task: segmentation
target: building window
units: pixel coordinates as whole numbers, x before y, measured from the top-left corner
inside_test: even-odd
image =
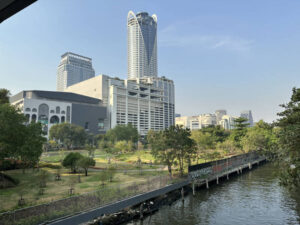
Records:
[[[40,115],[38,119],[40,123],[41,122],[43,124],[48,124],[48,117],[45,115]]]
[[[63,110],[62,109],[61,114],[65,114],[65,111]]]
[[[104,120],[102,119],[98,119],[98,126],[99,130],[103,130],[104,128]]]
[[[54,110],[50,110],[50,113],[55,113],[55,111]]]
[[[67,114],[66,119],[67,117],[67,122],[70,122],[70,108],[71,110],[70,106],[67,106]]]
[[[56,108],[56,114],[60,114],[60,107],[58,105]]]
[[[26,108],[25,110],[26,112],[30,112],[32,110],[30,108]]]
[[[32,112],[37,112],[37,110],[38,109],[34,108],[33,107]]]
[[[31,118],[32,123],[33,122],[36,122],[36,118],[37,118],[36,114],[33,114]]]
[[[65,116],[62,116],[61,119],[61,123],[64,123],[65,121]]]
[[[48,124],[49,110],[49,106],[46,104],[43,104],[39,105],[38,119],[40,123],[41,122],[43,124]]]
[[[50,119],[50,123],[53,124],[58,124],[59,123],[59,119],[58,116],[54,115],[56,116],[52,116]]]
[[[85,122],[85,130],[88,130],[89,128],[89,122]]]

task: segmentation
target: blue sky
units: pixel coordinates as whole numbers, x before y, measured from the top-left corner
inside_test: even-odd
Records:
[[[176,112],[185,115],[194,115],[213,112],[217,109],[227,109],[229,114],[238,115],[241,110],[251,109],[255,120],[263,119],[270,122],[276,119],[276,115],[281,109],[278,105],[288,101],[293,87],[299,87],[300,55],[300,0],[253,0],[249,1],[231,0],[187,0],[183,1],[155,0],[116,0],[112,1],[92,0],[38,0],[37,2],[0,24],[0,86],[9,89],[14,94],[22,90],[56,90],[56,70],[61,56],[64,52],[69,51],[91,57],[96,74],[105,74],[122,78],[127,78],[127,45],[126,20],[129,9],[135,12],[145,11],[158,16],[158,71],[160,76],[165,76],[174,80],[176,89]]]

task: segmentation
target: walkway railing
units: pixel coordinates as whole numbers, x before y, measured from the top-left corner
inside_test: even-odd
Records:
[[[237,170],[242,166],[253,163],[257,160],[263,159],[264,157],[255,152],[251,152],[245,154],[234,156],[224,159],[205,163],[189,166],[188,170],[189,172],[189,180],[206,180],[223,174],[228,173],[233,170]]]

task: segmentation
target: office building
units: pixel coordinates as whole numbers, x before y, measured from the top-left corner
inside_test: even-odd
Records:
[[[223,117],[222,115],[222,119],[218,122],[218,126],[219,125],[225,129],[226,130],[230,130],[234,129],[234,120],[238,118],[236,117],[235,117],[228,115],[224,115]]]
[[[128,79],[132,79],[146,77],[157,77],[157,19],[156,15],[149,16],[147,12],[142,12],[135,15],[131,10],[127,17],[128,51]]]
[[[219,109],[221,110],[216,110],[215,113],[216,117],[216,121],[218,124],[220,120],[221,121],[223,116],[226,115],[227,115],[227,111],[223,109]]]
[[[241,112],[240,117],[246,118],[247,119],[247,123],[249,123],[249,127],[252,127],[253,125],[253,119],[251,110],[245,110]]]
[[[44,91],[30,90],[32,91],[23,91],[15,95],[10,98],[10,103],[17,106],[26,117],[28,123],[37,121],[42,123],[44,132],[45,132],[47,138],[51,127],[56,124],[65,122],[82,126],[86,131],[95,134],[104,133],[109,128],[104,126],[107,119],[107,108],[103,105],[101,100],[77,94],[64,92]]]
[[[66,89],[66,91],[80,94],[96,98],[101,99],[103,103],[108,109],[107,117],[109,118],[109,127],[113,128],[117,125],[127,124],[130,123],[135,127],[141,135],[146,135],[149,130],[162,130],[174,124],[175,113],[174,109],[175,107],[174,86],[173,81],[163,77],[147,77],[132,79],[127,79],[123,80],[118,78],[113,78],[106,75],[100,75],[90,79],[71,86]]]
[[[203,115],[194,116],[190,116],[176,117],[175,120],[175,124],[177,125],[181,125],[185,128],[188,128],[192,130],[201,129],[205,127],[218,125],[217,124],[216,120],[216,116],[213,114],[201,114]]]
[[[95,72],[92,66],[92,59],[90,58],[79,55],[69,52],[67,52],[61,56],[61,60],[57,70],[57,91],[63,91],[69,86],[85,80],[91,78],[95,76]]]

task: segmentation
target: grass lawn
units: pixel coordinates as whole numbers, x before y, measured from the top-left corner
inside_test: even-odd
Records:
[[[124,153],[117,155],[109,154],[102,150],[97,149],[94,154],[94,158],[96,162],[96,167],[103,168],[107,168],[108,164],[108,160],[110,159],[111,164],[115,166],[119,170],[132,170],[130,169],[137,170],[137,161],[139,156],[142,162],[142,169],[147,169],[160,168],[162,167],[158,165],[154,165],[150,166],[150,162],[154,163],[154,159],[149,150],[140,150],[132,152]],[[54,163],[60,163],[66,155],[72,151],[63,150],[65,151],[56,151],[44,153],[41,158],[41,162]],[[86,156],[88,155],[87,151],[83,150],[76,150],[76,152],[80,152],[81,154]]]
[[[24,175],[22,170],[16,170],[6,171],[7,174],[14,178],[18,179],[21,182],[15,187],[1,189],[0,194],[0,210],[1,212],[18,208],[17,204],[22,194],[26,202],[26,206],[40,204],[67,197],[69,196],[68,192],[72,181],[74,184],[75,194],[81,194],[93,191],[101,188],[100,175],[101,171],[90,171],[87,177],[80,173],[80,184],[78,181],[78,174],[70,174],[68,169],[61,169],[61,181],[55,181],[55,177],[56,169],[44,168],[42,169],[48,171],[50,175],[48,178],[47,185],[43,195],[39,195],[39,180],[38,175],[39,173],[36,168],[34,172],[32,169],[27,169]],[[134,173],[129,173],[117,172],[114,177],[112,182],[106,182],[106,186],[112,187],[120,185],[124,186],[128,186],[134,183],[138,184],[147,181],[147,178],[159,175],[165,175],[166,171],[155,172],[157,171],[145,171],[141,173],[137,171]]]
[[[47,185],[43,195],[39,194],[39,174],[37,170],[29,169],[23,175],[22,170],[16,170],[6,171],[5,173],[19,180],[21,182],[17,186],[0,190],[0,211],[6,211],[18,208],[18,201],[22,195],[26,202],[26,206],[44,203],[68,197],[68,192],[72,183],[74,183],[75,194],[81,194],[93,191],[99,189],[101,186],[100,178],[101,170],[95,169],[90,169],[89,174],[86,178],[82,173],[80,177],[81,183],[78,182],[78,174],[70,174],[68,169],[61,169],[62,181],[55,181],[55,175],[57,170],[46,167],[41,169],[48,171],[49,175]],[[146,181],[150,177],[167,174],[167,170],[161,170],[166,166],[156,165],[150,166],[150,162],[155,162],[149,150],[141,150],[129,153],[125,153],[115,156],[99,149],[95,151],[96,168],[105,168],[109,167],[108,160],[110,157],[110,163],[116,167],[117,172],[112,182],[107,182],[107,186],[112,186],[110,187],[121,185],[123,186],[141,183]],[[44,152],[41,158],[41,164],[46,163],[54,165],[61,165],[62,160],[70,151]],[[139,157],[142,162],[142,171],[137,166],[137,161]],[[75,150],[84,155],[88,155],[87,151],[83,150]],[[173,174],[178,174],[178,168],[173,168]],[[205,161],[201,159],[197,163],[202,163]],[[196,160],[192,160],[192,164],[196,164]],[[185,166],[185,173],[187,173],[187,166]]]

